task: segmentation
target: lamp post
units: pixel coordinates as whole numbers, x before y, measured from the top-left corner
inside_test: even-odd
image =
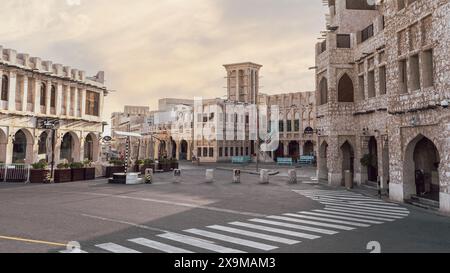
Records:
[[[55,141],[56,135],[56,131],[59,124],[59,120],[55,119],[54,120],[44,119],[39,125],[38,123],[38,128],[40,128],[53,131],[52,132],[52,138],[51,136],[52,141],[51,145],[52,147],[51,160],[51,165],[50,180],[53,181],[54,177],[55,156],[55,146],[56,142]]]

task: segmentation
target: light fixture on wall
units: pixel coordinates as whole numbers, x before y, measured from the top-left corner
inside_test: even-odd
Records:
[[[410,122],[411,126],[415,127],[416,126],[417,126],[419,122],[417,117],[415,115],[411,120]]]
[[[363,135],[366,136],[368,134],[369,130],[369,128],[363,128]]]
[[[440,104],[441,106],[442,107],[446,109],[449,108],[449,104],[450,104],[449,100],[445,99],[443,100],[442,100]]]

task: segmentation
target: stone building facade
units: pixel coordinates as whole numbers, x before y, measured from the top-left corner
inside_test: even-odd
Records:
[[[369,1],[341,0],[329,0],[330,13],[327,19],[327,30],[324,41],[316,45],[316,86],[318,141],[318,176],[333,185],[343,185],[344,171],[351,170],[355,184],[366,184],[379,181],[382,188],[389,189],[390,199],[397,201],[407,201],[415,196],[439,201],[441,211],[450,212],[450,129],[449,124],[450,112],[447,106],[450,99],[450,60],[448,56],[450,48],[450,4],[448,0],[396,0],[378,1],[376,5],[371,5]]]
[[[8,164],[14,163],[31,164],[43,159],[51,162],[52,134],[51,130],[43,129],[42,122],[46,120],[58,121],[55,137],[55,162],[58,163],[65,160],[69,162],[80,162],[87,159],[98,162],[100,153],[99,144],[104,125],[101,118],[103,110],[104,98],[108,93],[107,89],[104,83],[104,72],[99,72],[95,77],[87,77],[84,71],[42,60],[37,57],[31,57],[27,54],[19,53],[12,49],[5,49],[0,46],[0,84],[1,88],[0,107],[0,162]]]

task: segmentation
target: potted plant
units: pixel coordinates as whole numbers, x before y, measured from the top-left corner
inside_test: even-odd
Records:
[[[160,167],[160,170],[163,170],[165,172],[170,172],[171,170],[171,165],[170,161],[166,158],[165,157],[159,160]]]
[[[151,159],[145,159],[143,162],[143,164],[141,170],[141,174],[145,174],[145,170],[148,169],[152,169],[154,173],[156,171],[156,167],[155,162]]]
[[[144,160],[139,159],[135,161],[134,170],[136,172],[140,172],[141,169],[144,164]]]
[[[48,183],[50,180],[50,172],[48,169],[48,164],[46,160],[40,160],[40,161],[33,164],[32,163],[32,168],[30,171],[30,183]]]
[[[94,180],[95,178],[95,167],[92,166],[92,161],[90,160],[86,160],[82,163],[84,163],[84,180]]]
[[[107,166],[106,169],[106,178],[110,178],[112,177],[114,173],[123,173],[125,170],[124,165],[124,161],[119,159],[111,159],[109,162],[111,166]]]
[[[71,170],[68,163],[60,163],[57,165],[57,169],[54,172],[54,182],[56,183],[60,183],[71,182],[72,177]]]
[[[171,167],[171,169],[178,169],[179,167],[179,163],[177,159],[176,158],[172,158],[170,161]]]
[[[84,176],[85,171],[84,168],[84,164],[80,162],[74,162],[69,165],[71,170],[71,181],[80,181],[84,180]]]

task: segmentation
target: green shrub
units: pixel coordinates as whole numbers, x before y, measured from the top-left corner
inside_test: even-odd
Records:
[[[44,170],[48,168],[48,162],[47,164],[46,160],[40,160],[40,161],[33,164],[32,163],[32,168],[35,170]]]
[[[151,159],[145,159],[144,161],[144,165],[150,165],[154,163],[155,162]]]
[[[141,159],[137,160],[136,159],[135,165],[143,165],[144,164],[144,160],[139,160]]]
[[[92,160],[86,159],[83,163],[84,166],[87,167],[92,167]]]
[[[69,168],[69,164],[67,163],[60,163],[57,165],[57,169],[68,169]]]
[[[74,162],[69,165],[71,169],[79,169],[84,168],[84,164],[80,162]]]

